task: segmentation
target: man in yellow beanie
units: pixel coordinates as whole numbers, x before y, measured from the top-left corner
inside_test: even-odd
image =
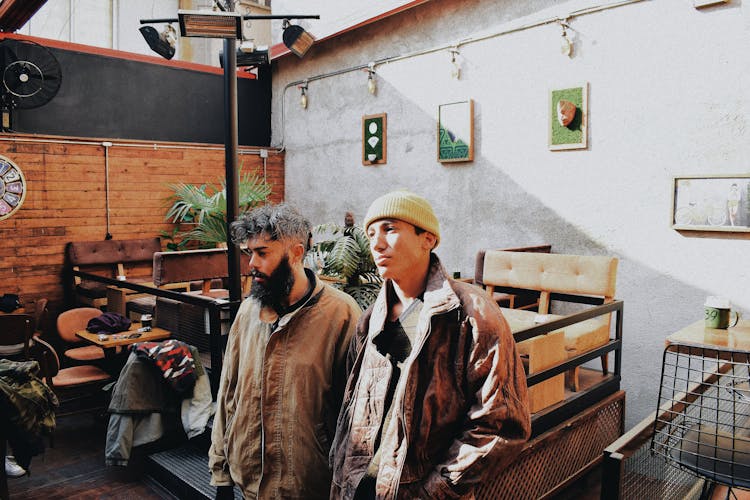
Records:
[[[494,473],[512,460],[530,435],[530,420],[524,371],[510,331],[495,302],[477,287],[451,279],[433,251],[440,241],[440,225],[427,199],[407,191],[394,191],[378,198],[371,204],[364,221],[373,257],[384,284],[377,299],[360,320],[349,352],[350,375],[331,453],[333,480],[331,499],[412,498],[432,499],[473,497],[474,487],[490,467]]]

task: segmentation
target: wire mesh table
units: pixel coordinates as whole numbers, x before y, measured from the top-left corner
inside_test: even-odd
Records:
[[[663,458],[671,465],[705,479],[702,496],[706,496],[712,483],[744,488],[750,488],[750,375],[748,368],[750,357],[750,326],[746,322],[735,328],[726,330],[706,329],[701,320],[668,337],[663,359],[658,405],[663,411],[658,412],[654,422],[650,451]]]

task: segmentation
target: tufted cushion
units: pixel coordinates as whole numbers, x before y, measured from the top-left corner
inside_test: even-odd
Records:
[[[113,240],[70,242],[66,248],[66,253],[69,263],[74,266],[82,266],[89,265],[151,261],[154,253],[161,250],[160,238],[143,238],[130,240]]]
[[[484,284],[525,289],[574,294],[613,297],[615,290],[617,259],[612,257],[515,252],[488,250],[485,254],[483,276]]]

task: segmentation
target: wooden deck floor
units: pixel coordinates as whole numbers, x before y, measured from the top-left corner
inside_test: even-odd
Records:
[[[87,414],[58,417],[53,449],[49,447],[42,456],[33,457],[30,475],[8,480],[10,498],[14,500],[85,499],[173,499],[170,494],[144,478],[143,472],[138,460],[134,460],[132,465],[126,468],[120,467],[107,467],[104,463],[104,447],[106,431],[106,419]]]

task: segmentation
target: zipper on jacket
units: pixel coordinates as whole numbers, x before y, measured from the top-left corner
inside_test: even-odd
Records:
[[[278,330],[272,330],[269,334],[265,346],[264,345],[263,367],[261,379],[260,403],[261,431],[261,471],[259,481],[258,483],[259,489],[263,479],[264,473],[265,451],[265,427],[263,414],[266,371],[265,364],[268,346],[274,334]]]

